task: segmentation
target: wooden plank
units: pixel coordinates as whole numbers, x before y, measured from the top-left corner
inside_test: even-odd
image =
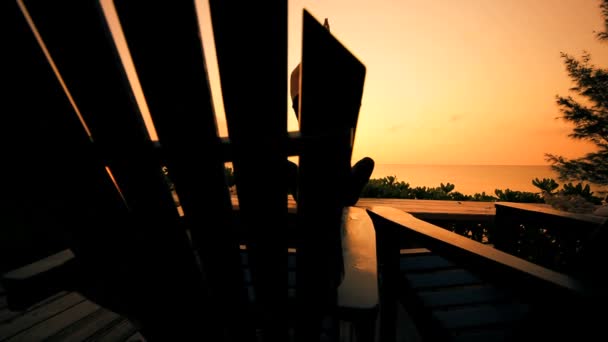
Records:
[[[481,285],[479,286],[471,286],[451,288],[435,290],[422,291],[418,291],[417,294],[426,307],[435,308],[449,306],[475,304],[500,301],[508,298],[507,292],[498,290],[496,287],[485,285]]]
[[[182,313],[184,308],[205,308],[200,303],[201,276],[187,235],[182,226],[169,188],[161,169],[161,163],[134,101],[117,53],[99,3],[62,1],[51,4],[39,2],[33,3],[34,20],[44,26],[43,36],[65,81],[89,126],[98,151],[112,172],[129,209],[128,216],[101,231],[95,227],[85,232],[91,237],[81,253],[88,256],[87,263],[93,264],[98,272],[90,275],[97,281],[111,284],[101,288],[114,290],[109,297],[122,297],[121,303],[133,314],[145,317],[146,325],[160,334],[169,332],[172,326],[193,327],[186,321],[198,319],[192,315],[176,315],[163,319],[164,324],[156,324],[159,316],[150,311],[140,310],[140,303],[155,297],[155,310]],[[160,290],[172,296],[157,297]],[[115,286],[122,281],[131,286]]]
[[[101,331],[107,329],[123,319],[121,316],[113,312],[102,308],[103,309],[98,310],[92,314],[78,321],[49,338],[45,341],[52,342],[77,342],[84,341],[91,338]]]
[[[448,310],[434,310],[433,314],[446,329],[460,329],[488,325],[509,323],[521,320],[528,312],[529,308],[526,304],[510,303],[505,304],[489,305],[483,305],[472,307],[459,308]]]
[[[252,274],[250,266],[249,255],[247,245],[241,244],[239,247],[239,251],[241,262],[241,280],[244,291],[244,297],[250,305],[256,305],[257,299],[253,282]],[[251,319],[251,316],[243,318],[246,319]],[[240,309],[244,312],[246,312],[246,309]],[[249,311],[246,315],[252,315]],[[239,293],[243,293],[240,290]]]
[[[46,301],[35,307],[30,310],[26,311],[15,317],[11,321],[0,324],[0,340],[7,339],[36,325],[85,301],[84,297],[77,293],[73,292],[69,293],[64,293],[56,297],[53,297],[51,301]]]
[[[363,320],[367,318],[374,322],[374,317],[365,317],[365,314],[373,315],[379,303],[378,276],[378,265],[376,247],[376,236],[373,224],[365,209],[353,207],[345,207],[343,216],[341,232],[342,236],[341,244],[343,255],[343,279],[338,288],[338,305],[341,310],[359,313],[354,320]]]
[[[145,342],[146,340],[142,334],[138,332],[137,332],[125,340],[124,342]]]
[[[348,189],[348,181],[350,174],[352,145],[355,134],[365,74],[365,66],[358,60],[308,12],[303,10],[303,37],[301,69],[301,90],[299,116],[300,130],[303,138],[310,141],[299,157],[299,191],[297,200],[299,221],[298,236],[298,297],[301,301],[299,310],[303,326],[312,327],[308,339],[318,339],[323,312],[318,308],[332,308],[336,302],[336,290],[341,279],[342,267],[340,240],[340,228],[343,203]],[[314,313],[307,317],[308,312]]]
[[[366,71],[365,66],[325,28],[318,21],[310,12],[304,9],[303,18],[303,43],[301,81],[301,92],[299,116],[300,130],[303,137],[316,138],[343,134],[345,129],[348,137],[354,139],[356,130]],[[345,157],[350,161],[350,150]],[[351,150],[353,141],[348,141],[351,145]]]
[[[21,150],[26,158],[17,157],[13,165],[19,165],[14,180],[19,184],[26,185],[17,191],[15,201],[21,205],[17,212],[22,216],[14,222],[21,222],[24,230],[34,231],[37,239],[44,240],[47,234],[64,237],[67,230],[72,237],[74,251],[84,260],[101,258],[105,261],[114,260],[118,262],[122,244],[115,237],[121,235],[125,241],[128,235],[121,221],[128,212],[118,191],[93,146],[89,135],[78,116],[80,112],[64,83],[61,72],[63,68],[53,70],[50,66],[58,67],[53,56],[43,54],[42,44],[51,45],[49,34],[54,24],[74,33],[75,29],[66,18],[75,13],[66,9],[56,2],[49,11],[47,2],[25,2],[27,17],[39,30],[31,29],[15,40],[20,42],[20,61],[25,72],[22,77],[27,83],[28,100],[20,108],[20,117],[24,118],[24,122],[11,126],[32,141],[24,141]],[[84,57],[75,64],[95,62]],[[42,40],[37,41],[31,31],[39,32]],[[65,17],[55,16],[57,9]],[[107,252],[111,240],[112,254]],[[87,48],[79,44],[73,46],[83,47],[85,55]],[[106,108],[102,105],[101,117]],[[57,36],[63,36],[63,32],[59,32]]]
[[[74,255],[70,249],[66,249],[42,259],[24,266],[8,272],[2,275],[2,281],[8,290],[7,297],[11,310],[21,310],[62,290],[65,289],[71,279],[73,267]]]
[[[30,264],[8,272],[2,275],[2,281],[5,282],[8,280],[12,281],[17,280],[22,280],[50,270],[51,269],[59,267],[63,265],[74,258],[72,250],[66,249]]]
[[[92,314],[101,309],[99,306],[89,301],[83,301],[57,314],[52,316],[36,325],[11,337],[6,340],[8,342],[24,341],[43,340],[48,338],[56,334],[69,326],[75,322]]]
[[[130,142],[125,148],[129,148],[129,145],[139,144],[149,138],[143,123],[143,119],[135,115],[131,115],[130,111],[138,111],[131,98],[131,92],[122,70],[117,68],[118,56],[104,26],[103,17],[98,4],[71,4],[67,1],[58,1],[52,6],[40,1],[31,0],[25,2],[34,22],[38,25],[41,36],[67,88],[77,105],[95,141],[105,148],[117,147],[117,142]],[[114,128],[114,136],[105,131],[110,126]],[[94,91],[104,89],[103,96],[94,94]],[[74,28],[79,30],[79,36],[75,35]],[[121,120],[125,125],[115,125]],[[77,48],[72,45],[78,43]]]
[[[137,328],[128,320],[124,318],[118,322],[107,330],[100,334],[95,337],[94,341],[105,342],[109,342],[124,341],[133,335],[137,332]]]
[[[448,268],[454,268],[455,266],[452,262],[440,256],[436,255],[425,255],[421,256],[416,256],[400,257],[400,269],[402,272],[415,271],[429,271]]]
[[[63,291],[51,296],[31,306],[25,310],[19,311],[15,311],[11,310],[7,307],[0,311],[0,323],[5,324],[3,323],[10,324],[11,319],[12,321],[16,317],[40,307],[46,305],[46,304],[66,295],[69,292]]]
[[[118,13],[159,138],[162,162],[167,168],[184,212],[184,227],[191,232],[193,243],[198,250],[206,276],[205,284],[193,284],[192,295],[210,293],[203,304],[212,314],[209,319],[198,319],[198,333],[209,334],[208,339],[219,339],[226,331],[237,332],[244,330],[234,326],[244,320],[239,315],[240,298],[234,295],[241,290],[242,284],[240,271],[237,238],[232,226],[229,193],[225,180],[222,151],[205,63],[205,52],[202,45],[195,2],[182,2],[167,6],[160,3],[151,4],[146,1],[116,2]],[[159,17],[163,18],[164,25],[158,25]],[[226,323],[225,328],[217,328]]]
[[[297,257],[295,248],[289,248],[288,253],[288,301],[293,305],[296,298],[296,274],[297,276],[296,263]]]
[[[248,249],[256,296],[264,311],[262,319],[262,334],[273,340],[285,340],[287,332],[285,322],[287,265],[286,260],[287,194],[287,148],[286,81],[287,59],[287,1],[241,3],[237,6],[224,1],[210,1],[210,7],[228,131],[232,147],[235,182],[238,190],[241,218],[249,233]],[[243,51],[248,51],[246,63],[243,60]],[[235,30],[234,27],[247,27],[247,30]],[[255,83],[263,79],[264,87]]]
[[[126,213],[126,209],[117,190],[94,149],[87,131],[79,119],[76,109],[62,84],[61,73],[54,73],[52,60],[43,52],[42,45],[49,42],[45,40],[48,21],[38,19],[47,15],[52,18],[52,11],[47,13],[45,6],[48,2],[33,2],[14,2],[15,6],[19,4],[14,35],[16,45],[14,49],[16,65],[20,76],[13,85],[15,92],[18,110],[7,126],[13,130],[15,139],[11,144],[16,152],[9,154],[6,162],[16,167],[8,169],[8,176],[16,186],[12,202],[19,204],[14,210],[8,210],[8,222],[13,222],[13,228],[3,230],[9,233],[11,243],[0,248],[0,259],[26,261],[12,266],[17,267],[43,256],[67,247],[66,235],[71,235],[76,249],[90,239],[97,247],[109,242],[93,232],[98,228],[108,235],[123,228],[115,219]],[[113,252],[119,252],[119,243],[112,239]],[[90,254],[95,255],[97,251],[92,248]],[[41,32],[40,38],[34,34]],[[105,252],[107,248],[99,248]]]
[[[420,274],[416,273],[408,274],[409,273],[404,274],[404,277],[407,281],[410,287],[414,289],[421,289],[445,287],[478,284],[482,282],[482,280],[468,271],[461,269],[454,269],[450,270],[444,270]]]
[[[166,223],[177,216],[174,204],[168,190],[164,184],[158,161],[153,156],[154,144],[150,140],[137,106],[134,102],[110,34],[103,18],[99,4],[89,2],[73,4],[68,1],[60,1],[51,5],[45,2],[31,1],[28,5],[33,18],[43,29],[41,34],[64,81],[90,130],[98,151],[107,163],[131,210],[137,212],[156,213],[145,228],[148,234],[156,230],[149,227],[159,226],[160,231],[167,231],[161,224]],[[169,238],[171,234],[163,235],[167,249],[171,246]]]
[[[373,224],[365,209],[349,206],[344,208],[341,233],[342,237],[341,245],[343,253],[344,277],[338,288],[338,309],[340,313],[337,318],[348,327],[347,332],[353,332],[352,336],[340,335],[340,338],[354,338],[358,340],[367,341],[373,340],[375,335],[379,308],[379,289],[378,264],[376,246],[376,236]]]

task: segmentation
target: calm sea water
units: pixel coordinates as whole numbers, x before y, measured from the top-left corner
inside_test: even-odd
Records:
[[[561,185],[556,173],[547,165],[527,165],[523,166],[503,165],[417,165],[395,164],[376,164],[374,171],[371,178],[382,178],[388,176],[396,176],[398,181],[404,181],[413,187],[418,186],[437,187],[442,183],[451,183],[455,185],[454,191],[469,195],[484,192],[493,195],[495,189],[508,189],[520,191],[538,192],[540,190],[531,184],[533,179],[553,178]],[[590,187],[594,191],[598,191],[598,188]]]

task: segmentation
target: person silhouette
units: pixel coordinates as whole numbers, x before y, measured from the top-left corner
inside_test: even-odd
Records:
[[[348,185],[343,204],[346,206],[355,206],[363,189],[368,182],[374,169],[375,163],[373,159],[369,157],[364,157],[352,166]],[[299,110],[300,76],[301,62],[292,71],[290,77],[290,94],[292,102],[292,107],[297,119],[299,120]],[[288,190],[297,202],[297,179],[298,165],[288,159]],[[328,18],[324,19],[324,27],[328,30],[330,30]]]

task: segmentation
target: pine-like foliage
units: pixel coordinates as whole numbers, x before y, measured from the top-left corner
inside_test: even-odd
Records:
[[[562,53],[568,74],[577,86],[570,89],[585,100],[584,104],[570,96],[566,97],[557,96],[557,103],[560,108],[563,119],[574,124],[575,128],[569,136],[575,139],[586,140],[592,142],[597,146],[597,150],[575,159],[569,159],[553,154],[546,154],[547,159],[563,181],[585,181],[600,185],[608,185],[608,69],[597,67],[591,63],[591,56],[586,52],[579,60],[567,54]],[[600,40],[608,41],[608,0],[602,0],[600,8],[604,17],[605,30],[596,34]]]

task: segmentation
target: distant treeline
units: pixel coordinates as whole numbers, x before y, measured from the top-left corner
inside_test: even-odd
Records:
[[[371,179],[363,189],[360,197],[365,198],[390,198],[413,199],[446,200],[471,201],[503,201],[529,203],[546,203],[545,198],[557,196],[574,196],[582,198],[594,204],[600,204],[602,199],[596,196],[590,190],[589,185],[583,185],[581,182],[575,185],[571,183],[564,184],[562,190],[556,191],[560,185],[552,179],[535,179],[531,181],[533,185],[539,188],[539,192],[533,192],[519,191],[508,189],[495,189],[494,195],[483,192],[470,195],[454,191],[456,185],[449,183],[440,183],[439,187],[429,187],[423,186],[411,187],[409,183],[398,181],[396,176],[389,176],[378,179]]]
[[[494,194],[488,194],[484,192],[472,194],[464,194],[454,190],[456,186],[450,183],[441,184],[437,187],[417,186],[412,188],[409,183],[398,180],[396,176],[388,176],[379,179],[371,178],[362,191],[360,198],[387,198],[410,199],[445,200],[468,201],[503,201],[525,203],[548,203],[558,207],[562,201],[582,201],[593,204],[601,204],[604,197],[598,197],[591,191],[589,185],[566,183],[558,190],[560,185],[551,178],[535,179],[530,182],[538,188],[539,192],[531,192],[506,189],[495,189]],[[228,186],[235,186],[233,168],[225,167],[225,174]],[[573,203],[577,205],[581,203]]]

